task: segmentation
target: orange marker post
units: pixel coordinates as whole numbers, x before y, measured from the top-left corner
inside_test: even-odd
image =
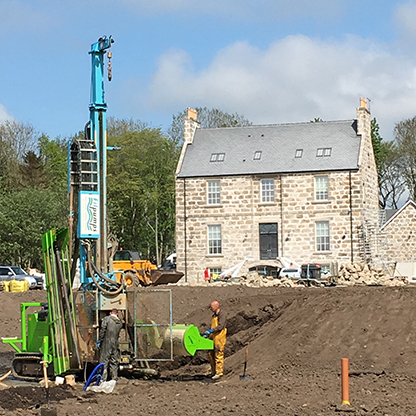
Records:
[[[341,361],[341,377],[342,399],[342,404],[350,405],[349,396],[349,360],[346,358],[342,358]]]

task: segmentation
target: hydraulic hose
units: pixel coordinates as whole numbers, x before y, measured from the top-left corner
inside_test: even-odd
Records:
[[[118,283],[104,275],[97,267],[93,261],[91,257],[90,244],[89,242],[82,241],[81,243],[84,247],[86,251],[87,255],[88,266],[91,277],[93,281],[99,290],[109,295],[116,295],[120,293],[123,289],[124,285],[124,277],[121,278],[121,282]],[[108,283],[110,287],[115,285],[116,289],[114,290],[109,290],[104,288],[98,281],[95,277],[95,273],[103,280]]]

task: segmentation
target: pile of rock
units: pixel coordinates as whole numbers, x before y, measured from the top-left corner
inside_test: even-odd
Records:
[[[401,286],[406,284],[402,280],[388,276],[381,268],[377,268],[365,263],[352,263],[348,264],[341,264],[338,275],[337,284],[342,285],[347,285],[351,286],[356,285],[372,285],[395,286]]]
[[[292,280],[288,278],[284,277],[280,278],[274,278],[271,276],[267,276],[260,274],[256,272],[251,272],[238,278],[234,278],[227,281],[218,280],[209,282],[192,282],[188,284],[191,286],[221,286],[238,285],[242,285],[250,287],[271,287],[275,286],[286,287],[293,287],[297,284]],[[176,285],[186,285],[188,283],[180,282]]]
[[[287,287],[292,287],[296,286],[294,281],[285,277],[279,278],[275,278],[268,276],[261,275],[255,272],[256,273],[250,273],[246,276],[242,277],[239,283],[251,287],[270,287],[274,286]]]

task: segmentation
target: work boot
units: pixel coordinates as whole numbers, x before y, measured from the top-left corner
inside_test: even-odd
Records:
[[[215,374],[216,375],[212,376],[212,380],[217,380],[221,378],[222,376],[223,375]]]
[[[116,370],[117,371],[110,370],[111,379],[117,381],[118,379],[118,371]]]

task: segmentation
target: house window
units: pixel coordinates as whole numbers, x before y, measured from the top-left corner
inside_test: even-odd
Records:
[[[222,252],[221,230],[221,225],[209,225],[208,228],[208,250],[209,254],[221,254]]]
[[[302,158],[303,153],[303,149],[296,149],[295,156],[295,158]]]
[[[209,274],[210,278],[214,280],[214,281],[218,279],[219,278],[222,271],[222,268],[220,267],[210,267],[209,270]]]
[[[223,162],[225,158],[225,153],[212,153],[211,155],[210,162]]]
[[[330,157],[331,155],[332,148],[318,148],[317,150],[316,157]]]
[[[326,176],[317,176],[319,177],[315,177],[315,200],[317,201],[321,201],[328,200],[328,177]]]
[[[315,223],[316,246],[316,251],[328,251],[330,250],[329,229],[329,222],[327,221],[320,221]]]
[[[216,205],[220,204],[220,181],[208,181],[207,184],[207,204],[210,205]]]
[[[261,202],[264,203],[270,202],[274,202],[274,179],[264,179],[262,180],[261,181]]]
[[[253,160],[261,160],[262,151],[256,151],[254,154]]]

